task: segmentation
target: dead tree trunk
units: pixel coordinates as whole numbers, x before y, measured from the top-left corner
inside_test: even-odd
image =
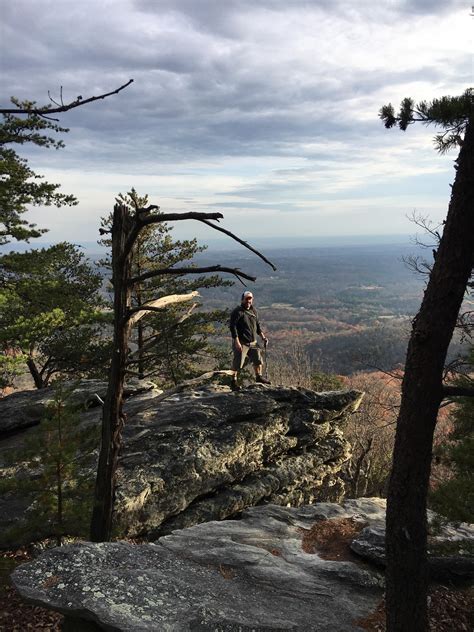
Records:
[[[427,564],[427,522],[426,517],[427,497],[432,455],[432,444],[439,406],[443,397],[443,369],[447,352],[474,262],[474,126],[471,118],[467,126],[463,144],[457,160],[457,170],[445,226],[433,267],[420,309],[414,321],[408,348],[394,450],[392,471],[388,491],[386,545],[387,562],[386,599],[388,632],[422,632],[428,629],[427,606],[428,575]]]
[[[121,436],[124,419],[122,408],[122,401],[130,328],[129,313],[131,301],[131,289],[129,282],[131,271],[131,249],[127,253],[125,247],[133,225],[133,219],[129,209],[123,205],[115,205],[112,228],[112,279],[114,291],[114,325],[113,354],[109,374],[108,388],[103,408],[101,447],[97,473],[91,528],[91,540],[97,542],[110,540],[112,525],[112,518],[116,472],[121,441]]]

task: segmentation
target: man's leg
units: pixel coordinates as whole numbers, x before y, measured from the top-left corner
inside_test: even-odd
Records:
[[[260,351],[258,348],[251,349],[252,355],[252,360],[254,365],[255,375],[255,381],[258,383],[271,384],[270,380],[267,379],[262,376],[262,370],[263,366]]]
[[[233,374],[231,384],[231,390],[240,390],[240,386],[238,384],[238,373],[244,365],[246,361],[249,350],[249,346],[242,345],[242,350],[240,351],[234,348],[233,364],[232,365]]]

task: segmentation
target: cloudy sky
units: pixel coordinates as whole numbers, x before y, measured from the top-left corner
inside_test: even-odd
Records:
[[[459,0],[139,0],[1,0],[0,43],[2,82],[0,101],[4,108],[12,95],[46,104],[49,90],[56,98],[62,85],[64,100],[94,95],[117,88],[132,77],[135,83],[118,95],[62,115],[61,123],[70,128],[63,151],[21,149],[35,170],[79,197],[80,205],[71,209],[35,209],[30,218],[50,230],[48,240],[95,241],[100,217],[111,211],[116,194],[134,187],[165,211],[223,211],[225,227],[248,239],[275,236],[381,235],[414,233],[414,227],[406,218],[413,210],[437,220],[446,213],[455,155],[438,156],[432,148],[433,129],[414,126],[407,131],[385,130],[377,116],[381,105],[411,96],[418,100],[460,93],[473,84],[474,17],[470,17],[472,3]],[[214,231],[183,222],[174,230],[177,236],[215,237]]]

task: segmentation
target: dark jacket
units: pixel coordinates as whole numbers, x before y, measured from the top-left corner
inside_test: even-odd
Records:
[[[241,304],[232,311],[229,324],[232,337],[234,339],[238,337],[240,342],[243,344],[249,344],[257,340],[257,335],[261,335],[261,331],[260,324],[257,312],[253,306],[249,309],[245,309]]]

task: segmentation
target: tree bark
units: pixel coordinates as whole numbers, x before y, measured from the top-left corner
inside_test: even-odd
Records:
[[[137,327],[138,364],[138,379],[144,379],[145,373],[145,364],[144,341],[144,328],[143,323],[139,320]]]
[[[130,323],[128,315],[131,304],[131,288],[128,282],[131,274],[131,250],[125,255],[125,244],[133,226],[133,219],[128,208],[122,205],[115,205],[112,229],[112,261],[114,296],[114,335],[113,354],[109,374],[108,388],[103,408],[102,433],[91,524],[91,540],[97,542],[111,540],[115,482],[124,418],[122,407],[124,380],[130,332]]]
[[[43,379],[31,355],[26,362],[27,365],[34,382],[36,388],[39,389],[44,388],[45,384],[44,385]]]
[[[388,492],[386,534],[386,553],[387,559],[386,592],[387,632],[420,632],[428,630],[427,599],[428,584],[426,507],[432,454],[432,444],[439,406],[443,397],[442,377],[446,355],[474,262],[474,127],[472,118],[468,123],[463,144],[457,160],[456,175],[443,234],[420,309],[414,321],[408,348],[402,390],[402,396],[395,441],[393,463]]]

